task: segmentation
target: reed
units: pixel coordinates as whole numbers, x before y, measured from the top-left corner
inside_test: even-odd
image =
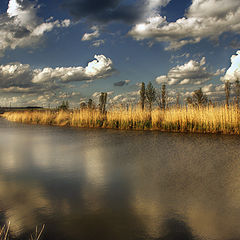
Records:
[[[212,106],[195,108],[193,107],[172,107],[165,110],[156,108],[151,111],[146,110],[142,111],[139,107],[126,109],[124,108],[113,108],[109,110],[104,115],[95,109],[86,109],[67,111],[35,111],[13,112],[8,112],[3,114],[3,117],[9,120],[24,123],[40,124],[77,127],[100,128],[127,129],[146,130],[156,130],[178,132],[216,133],[231,134],[240,134],[240,111],[236,106],[232,105],[233,106],[220,106],[214,107]]]
[[[1,228],[0,229],[0,240],[7,240],[12,239],[9,236],[10,222],[6,227],[6,225]],[[37,225],[35,231],[33,234],[31,234],[29,239],[32,240],[40,240],[40,238],[44,230],[45,226],[44,224],[41,229],[38,229]]]

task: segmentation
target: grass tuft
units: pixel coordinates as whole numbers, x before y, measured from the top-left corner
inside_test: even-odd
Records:
[[[6,225],[1,228],[0,229],[0,240],[8,240],[10,239],[9,236],[10,222],[6,227]],[[44,224],[40,230],[39,230],[37,226],[36,225],[35,233],[30,236],[30,240],[40,240],[40,238],[44,230],[45,226]]]

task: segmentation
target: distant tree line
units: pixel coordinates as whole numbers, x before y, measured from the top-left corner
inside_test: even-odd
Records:
[[[155,89],[150,81],[146,87],[144,82],[142,81],[140,91],[140,105],[142,110],[144,111],[147,105],[149,111],[152,112],[153,104],[157,104],[159,108],[165,110],[167,107],[167,101],[168,99],[166,85],[167,84],[163,83],[160,89]],[[188,96],[186,99],[186,104],[195,107],[199,107],[203,106],[212,105],[212,101],[208,99],[207,95],[202,91],[202,87],[193,92],[192,96]],[[226,106],[229,106],[230,102],[231,89],[233,89],[234,95],[235,95],[234,100],[234,104],[239,107],[240,101],[240,83],[238,79],[234,83],[230,83],[230,81],[226,81],[224,84],[225,98],[225,102]],[[99,98],[99,104],[96,106],[92,99],[89,99],[87,103],[84,102],[80,103],[80,109],[98,109],[102,114],[106,114],[107,98],[107,92],[101,92]],[[69,110],[69,103],[67,99],[67,101],[63,101],[61,105],[56,109],[61,110]],[[176,92],[176,107],[180,107],[180,93]],[[128,109],[128,103],[127,105],[127,111]]]

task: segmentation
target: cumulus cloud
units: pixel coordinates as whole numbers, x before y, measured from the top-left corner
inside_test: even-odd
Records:
[[[52,22],[52,19],[45,21],[41,18],[37,16],[37,11],[38,7],[34,2],[27,0],[10,0],[8,6],[7,12],[0,15],[0,27],[1,31],[0,38],[0,56],[3,56],[4,52],[7,48],[14,49],[18,47],[23,47],[34,46],[38,44],[43,38],[46,33],[51,31],[55,28],[69,27],[70,23],[70,20],[66,19],[62,21],[57,20]]]
[[[169,46],[166,48],[167,50],[180,48],[185,45],[191,43],[191,44],[200,42],[203,38],[208,38],[216,40],[223,32],[229,32],[240,33],[240,9],[239,0],[231,0],[227,1],[223,0],[193,0],[186,14],[183,18],[179,18],[176,22],[168,22],[166,17],[162,16],[158,13],[149,16],[145,21],[138,23],[130,30],[129,35],[138,40],[150,39],[159,42],[169,42]]]
[[[60,84],[76,81],[80,81],[93,80],[105,78],[113,74],[114,72],[113,64],[111,59],[106,57],[103,55],[95,55],[95,60],[88,63],[86,67],[60,67],[54,68],[32,69],[29,64],[13,63],[5,65],[0,65],[0,89],[11,92],[11,91],[17,91],[21,92],[29,90],[37,89],[41,89],[45,87],[50,89],[56,87]]]
[[[225,92],[224,88],[225,90],[224,84],[216,85],[212,83],[207,85],[206,85],[202,87],[202,91],[207,95],[209,99],[214,100],[218,100],[216,101],[223,100],[225,97]]]
[[[202,91],[208,95],[212,94],[210,93],[214,91],[215,87],[212,83],[207,85],[206,84],[203,88],[202,86]]]
[[[133,91],[127,92],[120,94],[119,94],[115,96],[111,99],[110,98],[110,102],[114,104],[123,103],[132,103],[136,102],[139,98],[140,93],[140,89],[139,91]]]
[[[129,80],[122,80],[124,81],[119,81],[114,83],[114,86],[121,87],[125,85],[129,85],[127,84],[131,81]]]
[[[10,93],[31,93],[45,91],[52,91],[58,88],[59,88],[59,84],[57,84],[53,82],[45,84],[37,84],[39,83],[34,84],[32,81],[34,77],[34,70],[31,69],[30,65],[26,64],[16,63],[9,63],[11,64],[4,65],[0,65],[0,90],[1,92]]]
[[[94,92],[92,95],[92,99],[93,97],[97,102],[101,94],[101,92],[97,91],[98,92]],[[108,91],[107,94],[108,98],[115,93],[113,92],[115,91]]]
[[[95,38],[98,38],[100,36],[99,29],[97,26],[93,26],[92,28],[91,26],[91,30],[94,32],[90,33],[85,33],[82,38],[82,41],[90,41]]]
[[[117,101],[123,97],[123,95],[121,94],[114,96],[112,100],[113,101]]]
[[[221,78],[222,81],[227,81],[227,80],[231,82],[235,82],[237,79],[240,80],[240,50],[236,52],[236,55],[232,55],[231,60],[231,65],[227,71],[224,77]]]
[[[195,84],[193,85],[201,84],[208,81],[213,77],[221,74],[223,70],[218,70],[214,73],[208,72],[206,65],[206,61],[204,56],[199,62],[192,60],[182,65],[178,65],[170,70],[167,75],[163,75],[158,77],[155,79],[158,84],[164,83],[168,83],[168,85],[173,85],[177,84],[181,85],[190,84]]]
[[[12,63],[14,64],[2,65],[0,67],[0,88],[8,88],[12,87],[27,88],[31,86],[31,81],[33,77],[33,73],[30,67],[30,65],[26,64],[16,63]]]
[[[50,81],[59,80],[63,82],[79,81],[83,81],[99,79],[105,78],[113,74],[114,70],[113,68],[113,64],[111,59],[106,57],[103,55],[96,55],[94,56],[95,60],[92,61],[88,63],[88,64],[85,68],[80,66],[78,67],[73,67],[63,68],[65,67],[50,68],[38,69],[34,70],[34,77],[32,81],[34,83],[38,83]]]
[[[156,82],[159,84],[167,83],[168,81],[168,77],[165,75],[161,75],[163,76],[159,76],[156,78]]]

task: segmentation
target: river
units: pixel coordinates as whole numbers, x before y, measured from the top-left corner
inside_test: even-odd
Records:
[[[216,239],[220,240],[240,239],[240,136],[168,133],[163,133],[156,131],[126,131],[99,129],[81,129],[28,125],[13,123],[0,119],[0,225],[10,221],[12,237],[18,239],[28,237],[37,225],[46,224],[42,239],[51,240],[153,240],[157,239],[166,240],[190,240],[194,239],[205,240]]]

